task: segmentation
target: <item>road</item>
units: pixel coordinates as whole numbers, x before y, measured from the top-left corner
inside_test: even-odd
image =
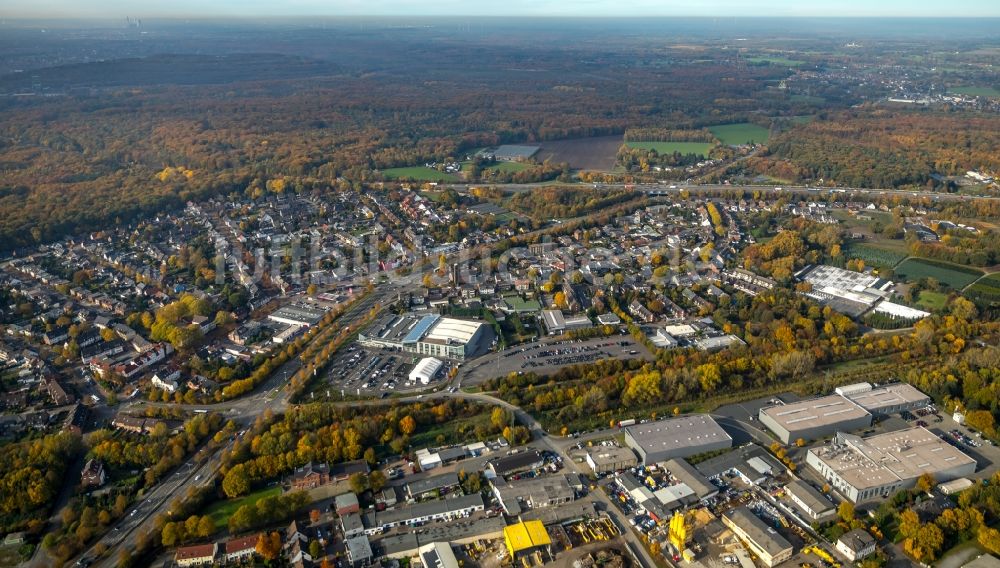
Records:
[[[587,476],[587,472],[581,470],[568,453],[567,449],[569,445],[566,441],[573,442],[570,438],[555,438],[542,428],[541,424],[525,411],[501,399],[483,393],[466,393],[458,391],[454,393],[441,393],[435,398],[446,397],[459,398],[476,401],[484,404],[500,406],[512,412],[519,423],[526,426],[532,433],[533,440],[541,443],[548,449],[561,457],[565,466],[572,469],[575,473]],[[616,521],[626,542],[630,544],[634,552],[639,555],[643,568],[655,568],[656,564],[646,548],[639,540],[624,514],[614,505],[603,491],[595,490],[590,494],[596,496],[597,500],[603,504],[606,510]]]
[[[213,483],[221,465],[221,450],[217,449],[205,455],[194,455],[149,492],[101,540],[108,548],[108,553],[97,566],[113,566],[121,550],[133,548],[141,528],[150,526],[156,517],[166,512],[181,490],[192,485],[204,486]],[[250,395],[219,404],[191,405],[163,404],[175,408],[220,412],[243,428],[250,426],[256,417],[269,410],[277,414],[289,407],[288,392],[283,387],[301,366],[301,361],[295,357],[276,371]],[[513,412],[518,421],[530,429],[534,439],[562,457],[566,465],[576,470],[576,465],[568,455],[567,449],[579,440],[551,437],[532,416],[521,409],[492,396],[458,391],[453,393],[442,392],[430,396],[463,398],[503,407]],[[349,309],[339,321],[341,325],[352,325],[364,317],[374,305],[394,301],[397,294],[419,288],[422,272],[416,271],[406,276],[392,275],[390,281],[379,286],[373,292]],[[635,188],[652,196],[679,194],[683,190],[693,193],[727,190],[749,190],[767,193],[808,193],[829,192],[828,188],[710,185],[677,184],[675,188],[660,184],[636,184]],[[640,555],[642,562],[649,568],[656,565],[634,533],[625,517],[601,491],[594,493],[621,526],[625,538]],[[867,195],[928,196],[941,201],[959,201],[973,199],[999,199],[994,197],[973,197],[950,194],[929,194],[921,192],[883,189],[837,188],[838,192]],[[726,417],[716,417],[722,426],[740,430],[759,442],[769,444],[771,439],[755,426]],[[530,184],[526,185],[499,185],[501,189],[511,191],[527,191],[552,184]],[[122,406],[124,410],[159,404],[135,400]],[[586,440],[613,435],[614,431],[605,430],[588,434],[582,440]],[[412,403],[423,396],[419,395],[395,400]],[[378,404],[394,400],[355,402],[349,404]],[[81,556],[93,558],[95,554],[92,546]],[[623,188],[624,184],[595,186],[599,188]]]
[[[79,558],[93,558],[97,556],[94,548],[99,542],[107,546],[107,554],[94,565],[111,568],[116,564],[121,550],[132,550],[143,528],[151,528],[155,518],[162,514],[167,514],[176,497],[182,497],[189,487],[201,487],[213,484],[221,466],[223,450],[232,448],[236,441],[232,441],[214,450],[203,449],[196,453],[159,483],[112,526],[111,530],[84,552]],[[280,367],[250,395],[218,404],[182,405],[136,401],[122,405],[121,411],[138,410],[145,406],[162,406],[197,411],[221,412],[225,418],[233,420],[240,430],[250,427],[259,415],[267,411],[277,414],[285,411],[289,403],[289,392],[283,387],[301,367],[301,359],[295,357]],[[372,293],[349,308],[338,321],[341,326],[353,325],[362,318],[378,303],[384,300],[390,292],[387,288],[383,293]],[[39,567],[46,565],[44,559],[40,559]]]
[[[786,194],[790,193],[819,194],[834,192],[845,195],[858,194],[872,197],[885,196],[918,197],[928,197],[937,201],[1000,200],[998,196],[977,196],[894,189],[839,187],[835,188],[800,186],[701,184],[696,184],[681,182],[657,183],[578,184],[562,184],[554,182],[529,184],[487,184],[506,192],[521,193],[555,185],[564,185],[569,188],[592,187],[598,189],[623,189],[628,186],[652,196],[676,195],[683,191],[696,194],[724,190],[758,191],[767,194]],[[449,186],[457,191],[465,190],[473,184],[453,184]]]

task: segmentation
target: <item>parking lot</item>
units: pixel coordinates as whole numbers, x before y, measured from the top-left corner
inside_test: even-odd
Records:
[[[444,361],[445,365],[436,375],[429,385],[409,381],[409,373],[421,358],[413,354],[366,348],[355,344],[340,352],[330,366],[326,377],[331,388],[339,390],[345,390],[347,395],[359,393],[372,392],[388,394],[394,392],[403,392],[421,390],[441,383],[447,376],[452,363]]]
[[[623,359],[652,358],[646,347],[636,342],[632,337],[619,335],[603,338],[596,338],[584,340],[542,340],[513,347],[497,353],[491,353],[463,365],[462,373],[463,383],[474,384],[513,372],[531,372],[542,374],[553,372],[563,366],[582,363],[591,363],[599,360],[612,358]]]

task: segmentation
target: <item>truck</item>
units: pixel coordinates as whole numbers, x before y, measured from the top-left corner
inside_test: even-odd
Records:
[[[634,419],[625,419],[627,420],[622,420],[618,422],[619,429],[620,428],[622,428],[636,424],[636,420]]]

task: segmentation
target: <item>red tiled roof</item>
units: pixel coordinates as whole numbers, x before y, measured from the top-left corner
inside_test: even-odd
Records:
[[[226,541],[225,546],[225,550],[226,554],[230,554],[246,550],[255,548],[257,542],[260,534],[255,534]]]
[[[175,556],[175,560],[183,560],[215,556],[216,546],[213,542],[209,544],[197,545],[179,548],[177,550]]]

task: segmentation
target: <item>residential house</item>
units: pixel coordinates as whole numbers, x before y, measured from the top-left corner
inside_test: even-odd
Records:
[[[302,490],[311,489],[329,484],[331,482],[329,465],[323,464],[315,464],[311,462],[295,470],[291,480],[291,485],[294,490]]]
[[[81,484],[84,488],[95,487],[99,487],[103,485],[106,478],[103,463],[99,460],[91,458],[86,463],[81,473]]]
[[[876,549],[876,542],[873,536],[863,529],[855,529],[843,534],[837,541],[836,546],[837,550],[846,556],[850,561],[855,562],[874,553]]]
[[[226,562],[240,562],[254,556],[256,552],[256,544],[261,536],[259,533],[226,541],[224,545]]]
[[[209,565],[214,564],[218,551],[218,546],[215,542],[210,544],[206,544],[182,547],[178,548],[175,554],[174,560],[177,565],[181,567]]]

